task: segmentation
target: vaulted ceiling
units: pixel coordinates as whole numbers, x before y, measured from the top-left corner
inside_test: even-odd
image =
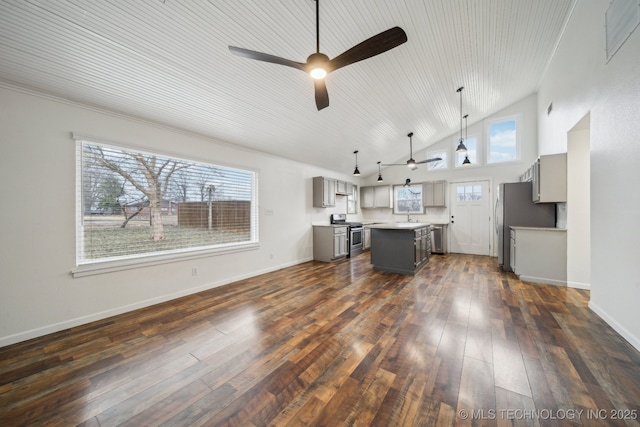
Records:
[[[239,57],[231,54],[227,46],[231,45],[303,62],[316,48],[315,7],[314,0],[272,0],[250,1],[226,0],[66,0],[5,0],[0,3],[0,82],[24,87],[162,123],[287,158],[346,173],[353,169],[353,150],[359,150],[359,169],[365,174],[377,172],[376,162],[406,161],[408,154],[407,132],[413,131],[414,153],[458,131],[460,120],[458,87],[464,86],[463,103],[471,124],[536,91],[576,0],[322,0],[320,4],[320,51],[333,58],[358,43],[392,27],[401,26],[409,40],[397,48],[333,72],[326,78],[330,107],[316,111],[313,81],[307,74],[292,68]]]

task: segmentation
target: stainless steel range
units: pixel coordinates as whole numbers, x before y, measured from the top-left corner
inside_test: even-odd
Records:
[[[349,228],[349,245],[348,243],[349,251],[349,258],[358,255],[363,249],[363,224],[360,222],[346,222],[346,214],[331,214],[330,219],[330,224],[347,225]]]

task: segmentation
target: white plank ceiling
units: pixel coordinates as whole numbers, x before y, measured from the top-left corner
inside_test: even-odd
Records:
[[[459,130],[459,87],[464,85],[463,102],[471,124],[536,91],[541,79],[576,0],[322,0],[320,4],[320,50],[332,58],[371,36],[398,25],[407,32],[408,42],[390,51],[336,71],[326,78],[331,106],[319,112],[315,108],[312,78],[297,69],[236,57],[228,51],[229,44],[302,62],[315,50],[315,4],[313,0],[136,0],[1,0],[0,5],[0,83],[24,87],[162,123],[265,152],[349,174],[354,166],[353,150],[359,149],[359,169],[365,174],[377,172],[376,162],[404,162],[408,157],[407,133],[413,130],[414,153]]]

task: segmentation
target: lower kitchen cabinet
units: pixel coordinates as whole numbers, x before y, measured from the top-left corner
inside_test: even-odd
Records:
[[[392,224],[380,224],[371,226],[371,261],[374,269],[388,272],[413,275],[428,263],[430,251],[430,238],[429,225],[422,223],[412,223],[408,225]]]
[[[371,245],[371,228],[365,226],[363,229],[363,250],[367,250],[370,249]]]
[[[519,227],[511,226],[511,232],[510,261],[512,270],[521,280],[531,282],[566,286],[567,280],[567,254],[566,229],[535,227]]]
[[[313,250],[314,260],[329,262],[346,257],[348,253],[349,244],[348,239],[349,235],[347,226],[321,225],[319,226],[313,226]]]

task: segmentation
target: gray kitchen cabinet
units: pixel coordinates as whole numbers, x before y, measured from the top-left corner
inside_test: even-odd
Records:
[[[414,274],[428,263],[430,249],[430,239],[429,224],[421,223],[402,224],[390,223],[371,225],[371,262],[375,270],[404,274]]]
[[[348,196],[348,184],[346,181],[336,180],[336,188],[335,190],[336,194],[342,195],[346,195]]]
[[[423,183],[423,207],[446,207],[446,181],[441,180],[439,181],[428,181]]]
[[[566,153],[549,155],[542,155],[523,176],[530,179],[532,183],[532,198],[534,202],[541,203],[555,203],[567,201],[567,157]]]
[[[360,191],[360,204],[361,208],[375,208],[375,191],[373,186],[369,186],[367,187],[362,187]]]
[[[362,187],[360,191],[360,207],[364,209],[367,208],[378,208],[382,207],[387,208],[392,208],[393,206],[391,185],[382,185],[380,186],[374,186]]]
[[[313,207],[331,207],[335,206],[336,194],[336,180],[331,178],[323,177],[313,177]]]
[[[363,250],[367,250],[370,249],[371,245],[371,228],[366,226],[363,229]]]
[[[313,227],[313,250],[314,260],[329,262],[344,258],[348,255],[348,226],[321,225],[317,225]]]
[[[425,264],[428,260],[430,252],[430,227],[423,227],[418,229],[414,230],[414,244],[415,248],[414,265],[417,271],[423,264]]]
[[[510,265],[513,271],[521,280],[531,282],[566,286],[567,278],[567,254],[566,229],[538,227],[521,227],[511,226]]]

